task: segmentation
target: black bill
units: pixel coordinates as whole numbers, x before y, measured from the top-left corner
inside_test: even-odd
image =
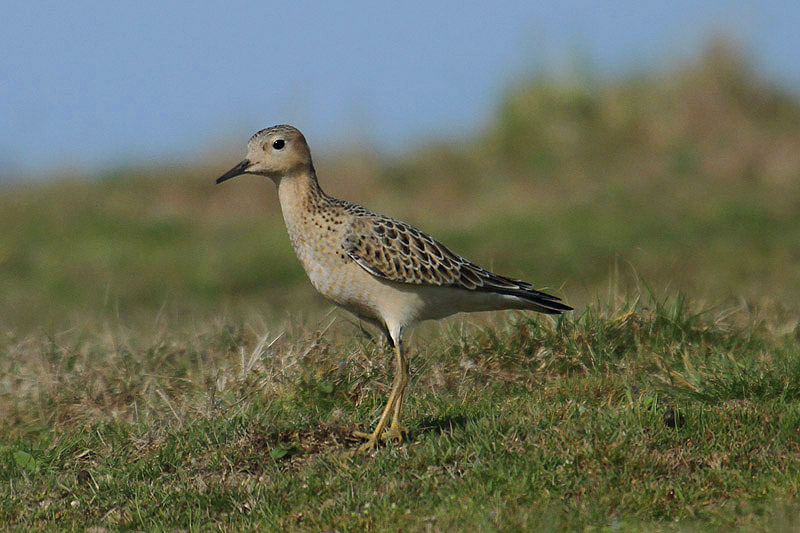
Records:
[[[229,179],[237,176],[246,172],[246,170],[250,167],[252,163],[247,159],[245,159],[230,170],[216,180],[217,185],[218,184]]]

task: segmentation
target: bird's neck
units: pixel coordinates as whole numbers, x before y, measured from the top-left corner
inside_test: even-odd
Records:
[[[329,198],[320,187],[313,167],[281,177],[277,185],[280,204],[287,227],[295,226],[303,221],[311,211],[327,202]]]

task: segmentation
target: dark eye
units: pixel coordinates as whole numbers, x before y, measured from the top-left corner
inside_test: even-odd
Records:
[[[286,142],[282,139],[276,139],[272,144],[273,148],[277,150],[281,150],[284,146]]]

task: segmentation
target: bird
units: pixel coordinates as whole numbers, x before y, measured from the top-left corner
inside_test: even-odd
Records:
[[[401,412],[410,375],[404,338],[419,321],[439,319],[461,312],[521,309],[556,315],[573,309],[557,297],[535,289],[530,283],[493,273],[460,256],[435,239],[405,222],[373,212],[357,204],[335,198],[325,193],[320,186],[306,139],[298,129],[289,125],[277,125],[257,131],[248,141],[246,158],[216,180],[217,185],[239,175],[252,175],[270,178],[276,185],[281,210],[291,244],[312,284],[322,295],[382,332],[394,352],[396,370],[391,391],[373,432],[354,432],[355,437],[365,439],[359,451],[372,451],[383,441],[402,441],[407,430],[401,423]]]

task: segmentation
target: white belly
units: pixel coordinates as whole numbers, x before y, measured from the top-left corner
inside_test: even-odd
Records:
[[[349,262],[325,273],[314,269],[308,271],[312,282],[319,292],[336,303],[359,316],[385,324],[388,329],[411,326],[419,321],[443,318],[459,312],[471,312],[530,307],[525,301],[515,297],[448,287],[430,286],[397,283],[377,277],[367,272],[354,262]]]

